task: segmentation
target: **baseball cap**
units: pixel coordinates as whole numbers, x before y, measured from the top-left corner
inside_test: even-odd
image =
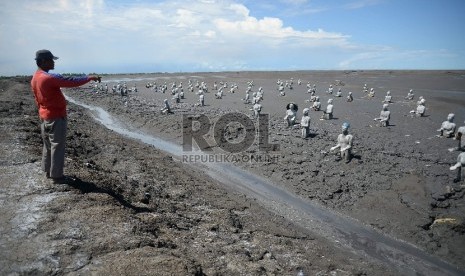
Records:
[[[42,59],[51,59],[55,60],[59,58],[55,56],[48,50],[42,49],[44,50],[39,50],[36,52],[36,56],[35,60]]]

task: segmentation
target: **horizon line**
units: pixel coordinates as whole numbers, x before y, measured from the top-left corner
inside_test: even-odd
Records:
[[[286,70],[256,70],[251,69],[247,70],[236,70],[214,71],[177,71],[167,72],[169,71],[161,72],[145,72],[107,73],[98,73],[94,72],[86,74],[87,73],[68,72],[59,74],[64,75],[132,75],[165,74],[189,74],[200,73],[204,74],[213,73],[224,73],[265,72],[331,72],[329,71],[336,72],[380,72],[384,71],[389,72],[407,72],[424,71],[451,72],[464,72],[465,74],[465,69],[308,69]],[[29,77],[34,74],[30,74],[24,75],[18,74],[16,75],[0,75],[0,78],[17,77]]]

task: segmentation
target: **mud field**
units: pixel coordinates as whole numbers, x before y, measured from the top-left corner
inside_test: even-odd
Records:
[[[40,172],[41,142],[37,112],[27,78],[3,78],[0,83],[1,141],[1,241],[0,274],[59,274],[208,275],[296,275],[300,270],[309,275],[382,275],[415,274],[405,266],[386,263],[337,240],[292,219],[292,214],[272,208],[250,195],[219,183],[200,170],[152,146],[109,130],[94,120],[94,115],[81,105],[69,104],[66,174],[77,179],[74,185],[51,185]],[[182,145],[182,115],[205,114],[213,123],[222,115],[232,112],[251,114],[250,107],[242,102],[248,81],[254,80],[252,91],[264,87],[263,113],[270,114],[269,142],[280,146],[272,155],[276,157],[262,162],[233,162],[236,166],[269,180],[279,188],[306,202],[314,203],[394,240],[400,240],[457,269],[456,275],[465,270],[465,225],[464,182],[452,183],[456,173],[448,170],[457,159],[456,140],[436,137],[437,130],[450,112],[454,113],[457,126],[465,125],[465,72],[413,71],[359,71],[329,72],[249,72],[104,76],[103,81],[111,87],[109,93],[93,91],[92,85],[65,90],[66,95],[85,104],[102,107],[123,125],[149,136],[159,137],[178,145]],[[287,128],[283,120],[287,102],[298,103],[300,120],[302,109],[309,105],[306,83],[315,84],[324,108],[329,97],[334,98],[335,118],[329,121],[319,120],[322,112],[310,111],[312,136],[306,140],[301,139],[299,128]],[[354,135],[354,157],[348,165],[329,152],[345,120],[351,123],[350,133]],[[170,89],[162,94],[144,86],[147,82],[183,84],[185,98],[178,104],[172,103]],[[378,127],[372,118],[378,117],[387,89],[393,96],[390,127]],[[188,80],[207,82],[210,92],[205,94],[206,107],[195,106],[199,96],[187,90]],[[216,99],[211,88],[214,81],[237,84],[238,90],[232,94],[225,89],[223,99]],[[426,98],[427,116],[420,118],[409,116],[419,96]],[[110,91],[113,85],[125,82],[130,89],[135,84],[138,90],[125,97]],[[278,95],[276,81],[292,79],[294,83],[284,96]],[[161,115],[160,109],[165,98],[170,100],[174,115]],[[343,97],[338,98],[325,93],[330,84],[343,91]],[[369,98],[361,91],[364,83],[376,90],[375,97]],[[255,144],[237,156],[262,154]],[[404,99],[409,89],[414,89],[415,99],[409,102]],[[348,91],[353,91],[354,101],[348,104],[345,99]],[[214,151],[222,153],[209,138]],[[228,134],[238,138],[240,131]]]

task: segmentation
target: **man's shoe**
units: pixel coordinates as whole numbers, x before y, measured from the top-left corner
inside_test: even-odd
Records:
[[[53,185],[54,184],[71,184],[75,182],[75,179],[71,178],[72,177],[63,176],[62,177],[56,178],[52,178]]]

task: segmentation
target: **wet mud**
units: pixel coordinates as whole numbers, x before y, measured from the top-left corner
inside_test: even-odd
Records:
[[[424,252],[409,244],[382,234],[358,222],[337,214],[313,202],[306,202],[280,188],[266,180],[230,164],[207,158],[211,156],[204,153],[199,160],[205,159],[204,162],[191,162],[187,163],[199,171],[203,171],[221,184],[258,200],[262,206],[278,215],[281,215],[296,224],[329,240],[336,240],[340,246],[345,246],[353,250],[359,250],[358,254],[378,259],[386,263],[398,266],[406,272],[422,274],[462,274],[458,269]],[[84,107],[94,113],[94,118],[108,128],[120,134],[143,142],[163,151],[180,160],[189,160],[193,158],[185,158],[187,153],[183,151],[181,146],[141,133],[137,130],[129,130],[113,120],[111,116],[101,108],[84,104],[69,97],[66,98],[72,103]],[[199,150],[187,157],[199,155]]]

